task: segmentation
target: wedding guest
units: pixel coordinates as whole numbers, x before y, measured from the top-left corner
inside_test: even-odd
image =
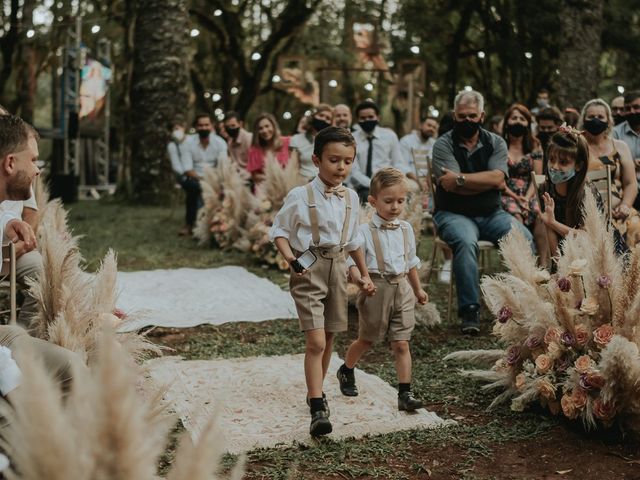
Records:
[[[225,130],[228,136],[227,143],[230,160],[235,163],[239,170],[245,171],[247,166],[248,158],[248,152],[252,143],[252,134],[244,129],[244,122],[238,113],[234,111],[227,111],[224,117],[224,124]]]
[[[333,119],[333,109],[328,104],[320,104],[314,108],[307,122],[306,132],[302,133],[298,133],[292,137],[289,145],[290,155],[290,161],[295,161],[298,163],[300,176],[306,179],[310,180],[317,175],[317,169],[313,162],[313,145],[316,135],[325,128],[331,126]]]
[[[290,137],[282,136],[279,126],[274,116],[269,113],[262,113],[255,120],[253,126],[253,135],[252,144],[249,149],[248,156],[247,169],[255,186],[264,181],[264,169],[267,158],[272,158],[278,161],[283,167],[286,166],[289,160],[289,149]]]

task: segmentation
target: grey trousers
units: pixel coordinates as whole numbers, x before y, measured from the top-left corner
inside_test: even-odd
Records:
[[[20,368],[20,352],[29,349],[41,357],[47,370],[51,376],[60,386],[63,391],[68,391],[71,385],[73,373],[77,369],[87,369],[80,357],[73,352],[64,348],[46,341],[30,336],[23,328],[16,326],[0,325],[0,346],[4,346],[10,349]]]
[[[28,278],[36,279],[40,274],[43,269],[43,261],[40,252],[33,250],[22,255],[17,259],[16,266],[16,275],[18,284],[22,287],[21,291],[24,297],[17,320],[19,324],[26,328],[30,327],[31,320],[37,311],[37,302],[35,298],[30,295],[27,287],[26,280]]]

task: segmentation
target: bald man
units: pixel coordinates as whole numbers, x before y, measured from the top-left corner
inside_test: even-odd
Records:
[[[333,126],[345,128],[350,130],[352,123],[352,116],[350,108],[344,104],[339,104],[334,106],[333,113]]]
[[[625,121],[624,98],[623,96],[616,96],[611,102],[611,110],[615,125],[618,125]]]

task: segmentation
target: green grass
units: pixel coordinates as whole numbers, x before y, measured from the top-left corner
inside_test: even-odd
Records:
[[[248,478],[286,479],[335,477],[340,478],[361,478],[407,479],[434,470],[451,472],[452,478],[476,478],[470,470],[477,458],[491,457],[493,448],[501,443],[529,439],[542,434],[556,423],[553,419],[531,413],[513,414],[506,408],[500,408],[488,416],[484,412],[493,396],[481,390],[481,385],[455,374],[460,365],[447,365],[441,360],[446,354],[457,350],[499,347],[494,339],[487,334],[473,339],[457,334],[457,325],[445,325],[431,330],[417,327],[412,343],[415,393],[446,417],[460,419],[459,426],[426,431],[409,431],[345,441],[322,440],[312,448],[302,445],[253,451],[248,456]],[[245,254],[200,247],[193,240],[177,237],[177,230],[181,227],[182,208],[134,207],[108,201],[75,203],[71,208],[70,222],[75,234],[83,235],[80,246],[89,269],[95,269],[110,247],[118,251],[120,270],[140,270],[183,267],[206,268],[227,265],[240,265],[281,285],[286,284],[286,278],[281,272],[264,268]],[[262,355],[277,355],[303,352],[304,345],[295,320],[277,320],[260,323],[237,323],[218,326],[201,326],[171,341],[170,346],[187,359],[229,358]],[[376,346],[363,360],[360,367],[395,385],[396,381],[392,357],[385,346]],[[446,287],[432,283],[429,289],[430,298],[438,304],[444,319],[446,308]],[[342,356],[353,335],[338,336],[335,350]],[[425,458],[425,452],[446,452],[453,448],[453,458]],[[160,464],[164,469],[170,463],[175,446],[171,445]],[[428,259],[430,243],[423,240],[420,249],[421,258]],[[235,464],[236,457],[226,456],[226,467]],[[178,426],[174,434],[183,429]]]

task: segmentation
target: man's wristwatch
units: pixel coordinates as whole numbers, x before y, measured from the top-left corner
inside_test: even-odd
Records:
[[[460,187],[464,186],[466,179],[464,175],[461,174],[456,177],[456,185]]]

